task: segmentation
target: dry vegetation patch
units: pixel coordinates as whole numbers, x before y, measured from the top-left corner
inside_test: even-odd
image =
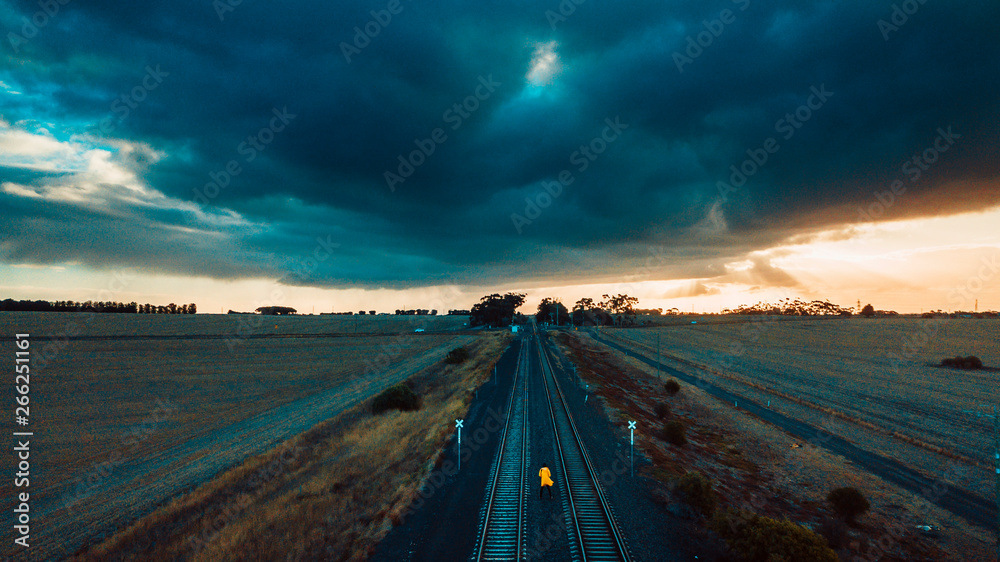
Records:
[[[692,508],[681,503],[679,494],[672,492],[685,474],[698,473],[707,476],[718,499],[718,510],[760,514],[778,521],[786,519],[825,534],[842,533],[840,551],[843,557],[877,555],[880,561],[958,560],[968,556],[989,559],[988,533],[977,533],[964,522],[935,507],[915,504],[907,494],[871,475],[854,469],[848,461],[811,446],[800,446],[798,440],[744,412],[718,402],[698,388],[682,383],[677,394],[670,396],[648,366],[618,353],[612,353],[585,334],[563,333],[554,338],[566,356],[575,362],[580,375],[604,405],[609,417],[637,419],[645,439],[637,433],[636,446],[652,463],[643,470],[660,483],[660,488],[653,491],[673,512],[691,517]],[[836,516],[826,499],[831,489],[849,485],[865,491],[873,510],[849,528],[836,524]],[[919,535],[912,527],[900,528],[899,522],[912,520],[911,512],[948,520],[951,530],[947,536],[935,539]],[[659,416],[657,403],[669,403],[669,419],[683,422],[688,444],[682,447],[667,444],[658,432],[664,422]],[[885,554],[875,546],[879,541],[888,547]],[[948,552],[965,553],[955,557]]]
[[[468,346],[469,359],[457,366],[440,362],[407,381],[422,399],[421,410],[371,415],[369,403],[362,404],[219,476],[127,528],[106,541],[78,554],[78,560],[172,560],[180,558],[206,561],[255,559],[310,560],[315,559],[362,560],[405,510],[436,461],[449,428],[440,421],[462,416],[470,404],[472,390],[488,378],[494,364],[509,343],[510,334],[487,333]]]

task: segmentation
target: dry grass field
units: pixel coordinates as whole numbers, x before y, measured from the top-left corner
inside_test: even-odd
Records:
[[[440,361],[409,380],[424,404],[419,411],[371,415],[367,402],[315,427],[274,449],[224,473],[190,493],[180,497],[100,544],[95,544],[77,557],[83,560],[317,560],[362,560],[405,510],[437,458],[450,426],[439,421],[462,417],[471,402],[472,390],[484,381],[511,338],[510,333],[485,333],[469,346],[470,359],[459,365],[445,365]]]
[[[32,516],[46,528],[33,537],[32,554],[39,559],[63,557],[88,540],[100,538],[129,521],[145,515],[181,491],[200,484],[221,471],[306,430],[442,359],[449,350],[475,340],[475,335],[416,333],[409,330],[400,335],[242,339],[232,346],[223,339],[96,339],[54,340],[43,367],[36,361],[31,382],[31,429],[36,432],[32,447]],[[58,335],[66,322],[82,322],[75,335],[213,334],[233,317],[153,316],[135,319],[117,315],[0,313],[3,337],[18,332],[31,332],[34,357],[39,360],[47,342],[40,334]],[[295,324],[299,317],[267,318],[287,330],[311,333],[315,327]],[[12,498],[12,481],[5,481],[0,492]],[[375,317],[371,320],[397,321],[395,317]]]
[[[669,396],[653,367],[606,347],[586,333],[570,332],[555,337],[563,353],[576,364],[580,378],[591,386],[595,405],[600,404],[606,415],[623,428],[626,421],[637,420],[636,447],[650,462],[635,469],[662,483],[649,489],[653,496],[661,499],[668,510],[684,515],[688,510],[671,489],[674,479],[692,470],[708,477],[719,500],[718,510],[734,507],[778,519],[785,518],[814,530],[822,530],[836,517],[825,497],[830,490],[843,486],[855,486],[871,501],[871,511],[849,526],[838,542],[833,543],[842,560],[878,560],[888,562],[942,561],[966,561],[985,562],[992,559],[995,532],[974,525],[914,493],[861,469],[848,459],[819,447],[814,447],[730,403],[724,403],[695,386],[681,382],[678,394]],[[687,443],[683,448],[667,444],[660,431],[666,421],[680,421],[686,428]],[[942,528],[940,535],[927,536],[914,529],[917,524],[933,524]],[[704,534],[697,539],[710,542],[718,539]],[[669,413],[663,415],[657,405],[668,405]]]
[[[658,341],[663,355],[710,368],[712,383],[737,389],[763,404],[770,400],[774,410],[815,423],[821,419],[823,410],[838,412],[846,420],[859,420],[868,427],[851,427],[845,437],[868,449],[898,458],[933,475],[940,466],[940,457],[927,453],[937,448],[980,465],[958,484],[986,497],[992,496],[992,422],[966,413],[982,404],[1000,404],[1000,370],[962,371],[935,367],[945,357],[976,355],[989,367],[1000,367],[1000,321],[989,319],[924,320],[915,318],[748,320],[742,323],[689,323],[663,327],[601,330],[607,336],[642,346],[642,352],[653,358]],[[929,445],[922,450],[892,437],[893,433],[909,441]],[[749,388],[736,381],[751,383],[757,388]]]

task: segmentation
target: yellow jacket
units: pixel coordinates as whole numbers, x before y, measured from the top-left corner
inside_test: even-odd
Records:
[[[544,467],[539,470],[539,475],[541,478],[541,486],[552,486],[554,483],[551,477],[551,473],[548,467]]]

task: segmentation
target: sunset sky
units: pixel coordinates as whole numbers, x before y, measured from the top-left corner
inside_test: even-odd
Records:
[[[1000,310],[1000,11],[997,2],[819,2],[728,0],[709,2],[413,2],[409,0],[263,3],[232,0],[52,3],[0,0],[0,298],[197,303],[201,313],[279,304],[307,311],[469,307],[487,292],[527,291],[527,312],[545,295],[567,302],[614,292],[638,296],[640,306],[716,312],[723,307],[797,297],[910,312],[933,309]]]

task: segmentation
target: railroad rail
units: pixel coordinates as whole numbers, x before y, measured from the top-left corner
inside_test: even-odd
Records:
[[[544,351],[540,337],[536,339],[547,399],[566,490],[570,504],[569,514],[572,522],[570,536],[578,550],[575,554],[585,562],[603,562],[608,561],[627,562],[631,560],[626,542],[602,489],[596,472],[578,432],[564,396],[554,375],[547,355]]]
[[[518,561],[523,559],[524,552],[525,502],[525,478],[527,458],[527,443],[528,415],[527,408],[528,390],[527,386],[529,365],[528,356],[530,335],[523,339],[515,373],[515,379],[508,407],[508,414],[500,441],[499,451],[491,472],[489,497],[486,504],[475,556],[475,561]]]

